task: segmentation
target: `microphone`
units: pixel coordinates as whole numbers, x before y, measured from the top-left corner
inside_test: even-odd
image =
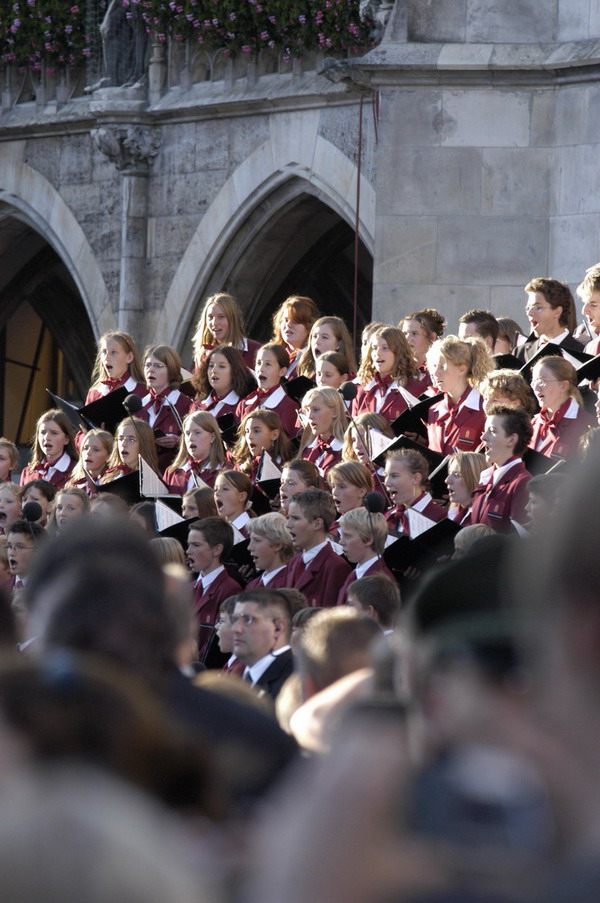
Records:
[[[123,401],[123,405],[128,414],[131,416],[140,411],[142,407],[142,401],[140,397],[132,393],[127,396]]]
[[[338,391],[342,396],[344,400],[349,402],[355,399],[358,393],[358,388],[357,384],[351,381],[344,381],[341,385]]]
[[[29,532],[34,543],[35,543],[35,536],[31,525],[42,517],[43,513],[41,505],[35,501],[30,501],[25,503],[22,508],[22,513],[23,519],[27,521]]]
[[[381,492],[373,491],[368,493],[367,493],[364,499],[364,506],[369,513],[383,513],[387,508],[386,500]]]
[[[23,506],[22,511],[23,518],[29,522],[36,522],[41,518],[43,513],[41,505],[35,501],[29,501]]]

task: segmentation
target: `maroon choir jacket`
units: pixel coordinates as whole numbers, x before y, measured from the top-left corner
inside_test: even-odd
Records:
[[[247,367],[252,370],[254,367],[257,353],[262,345],[258,342],[248,338],[244,338],[241,345],[237,347],[241,354]],[[201,362],[209,352],[218,346],[217,342],[214,344],[208,344],[204,345],[200,360],[195,361],[195,366],[199,366]]]
[[[353,403],[352,412],[354,417],[365,412],[378,412],[390,423],[407,410],[409,405],[401,390],[400,384],[396,380],[385,386],[375,379],[365,386],[359,386],[357,395]],[[407,387],[401,387],[414,398],[414,403],[418,402],[418,397]],[[414,379],[411,383],[413,389],[418,388]]]
[[[138,382],[127,372],[121,380],[108,380],[97,383],[89,389],[85,401],[85,405],[89,404],[105,396],[110,392],[124,386],[129,394],[135,394],[142,399],[147,393],[147,387],[142,383]]]
[[[385,513],[386,520],[388,524],[389,529],[396,532],[402,532],[410,535],[410,531],[403,526],[403,516],[409,507],[426,517],[435,522],[439,522],[447,516],[447,511],[435,502],[433,500],[430,494],[426,492],[419,496],[411,506],[398,505]]]
[[[284,588],[288,585],[286,583],[288,567],[283,567],[266,585],[262,581],[262,575],[257,576],[246,585],[247,590],[259,587],[266,587],[270,589]]]
[[[324,441],[317,436],[310,444],[306,446],[302,452],[301,457],[315,464],[323,477],[325,477],[329,469],[342,460],[342,441],[334,438]]]
[[[232,390],[227,395],[220,397],[213,392],[205,398],[201,400],[197,400],[192,403],[191,411],[207,411],[211,413],[216,417],[219,417],[229,413],[234,414],[235,423],[239,423],[239,418],[237,417],[236,410],[240,400],[239,395]]]
[[[570,399],[548,420],[543,412],[537,414],[532,418],[533,432],[530,447],[549,457],[566,458],[574,454],[577,450],[579,440],[583,434],[596,425],[595,419],[588,413],[573,399]]]
[[[297,420],[298,405],[285,391],[282,386],[278,386],[268,392],[258,389],[239,401],[236,411],[237,418],[241,421],[245,415],[259,408],[264,408],[275,411],[279,416],[286,433],[293,438],[298,431]]]
[[[57,490],[64,488],[69,479],[77,461],[71,459],[65,451],[54,465],[49,465],[45,459],[36,467],[30,464],[23,469],[20,479],[20,485],[22,486],[36,479],[43,479],[53,484]]]
[[[191,475],[191,468],[189,463],[173,471],[166,470],[162,478],[172,494],[184,495],[189,489],[195,487],[194,481],[189,486]],[[200,479],[204,482],[211,488],[213,488],[217,476],[222,468],[213,469],[209,466],[205,468],[202,468],[199,474]]]
[[[468,388],[456,405],[451,406],[447,395],[440,401],[430,407],[428,414],[428,439],[430,448],[445,455],[454,453],[455,450],[462,451],[476,451],[480,443],[485,426],[486,415],[483,409],[483,398],[475,388]]]
[[[199,660],[201,660],[214,631],[214,626],[218,616],[220,607],[223,601],[231,596],[241,592],[241,586],[224,570],[212,582],[203,594],[199,585],[194,587],[194,611],[198,627]]]
[[[394,582],[396,582],[392,573],[385,564],[382,558],[378,558],[366,571],[362,577],[370,576],[376,573],[381,573],[388,577]],[[347,592],[349,587],[354,581],[358,579],[356,569],[353,568],[341,588],[337,600],[337,605],[344,605],[347,601]]]
[[[292,558],[288,565],[285,587],[298,589],[307,597],[309,607],[331,607],[336,605],[340,590],[352,569],[348,563],[334,552],[328,541],[326,545],[305,568],[301,552]]]
[[[472,505],[469,524],[483,523],[500,532],[508,532],[511,528],[511,519],[523,524],[527,518],[525,510],[528,500],[527,486],[532,476],[527,470],[523,462],[520,460],[500,477],[495,486],[491,487],[490,480],[485,477],[491,478],[491,469],[482,473],[482,477],[487,481],[476,487],[472,495]]]

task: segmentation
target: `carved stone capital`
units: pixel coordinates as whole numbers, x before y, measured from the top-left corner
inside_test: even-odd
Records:
[[[158,130],[141,126],[127,126],[121,127],[111,126],[93,129],[91,133],[93,141],[98,149],[113,162],[118,170],[135,172],[142,174],[147,172],[153,159],[157,155],[160,144],[160,136]]]

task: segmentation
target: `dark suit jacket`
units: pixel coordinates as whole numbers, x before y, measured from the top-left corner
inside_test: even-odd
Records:
[[[293,557],[288,565],[285,587],[297,588],[307,597],[309,607],[331,607],[336,605],[339,592],[347,577],[352,569],[350,565],[334,551],[329,542],[305,568],[301,553]]]
[[[291,649],[288,649],[276,656],[265,672],[261,676],[255,685],[267,694],[274,700],[277,696],[286,680],[293,673],[293,659]]]
[[[531,341],[527,341],[517,348],[514,352],[515,356],[524,364],[528,362],[541,348],[540,339],[537,338]],[[557,343],[560,347],[564,348],[567,352],[571,351],[584,352],[584,346],[569,334],[562,342]]]

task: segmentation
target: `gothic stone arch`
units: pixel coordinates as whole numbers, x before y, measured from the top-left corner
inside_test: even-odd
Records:
[[[25,141],[3,143],[0,159],[0,202],[6,211],[31,226],[52,246],[65,264],[79,292],[96,337],[111,328],[115,328],[115,317],[109,302],[106,286],[93,252],[75,216],[50,182],[23,161]]]
[[[298,125],[291,116],[273,117],[270,138],[241,164],[227,181],[205,214],[186,250],[173,279],[155,333],[175,347],[183,347],[199,301],[208,294],[225,286],[241,253],[240,239],[245,248],[251,247],[253,236],[259,235],[268,219],[297,195],[314,195],[349,224],[354,225],[356,204],[357,168],[349,158],[332,144],[318,135],[318,110],[307,127],[306,117]],[[365,177],[361,176],[361,198],[360,237],[367,250],[372,254],[374,245],[375,191]]]

